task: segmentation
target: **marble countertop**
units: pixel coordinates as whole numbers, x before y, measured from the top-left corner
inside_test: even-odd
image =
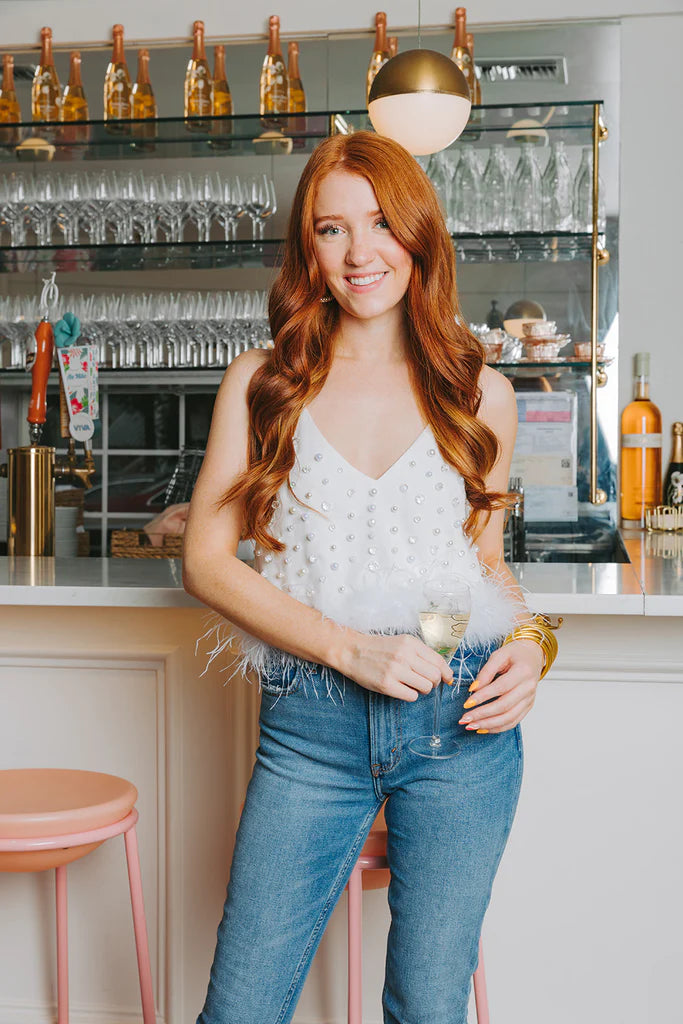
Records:
[[[626,531],[622,534],[632,564],[604,563],[517,563],[510,566],[525,592],[530,607],[553,614],[615,614],[664,616],[683,615],[683,535],[642,534],[638,531]],[[0,605],[123,607],[201,607],[200,603],[185,593],[182,587],[181,566],[179,560],[151,559],[7,558],[0,558]]]

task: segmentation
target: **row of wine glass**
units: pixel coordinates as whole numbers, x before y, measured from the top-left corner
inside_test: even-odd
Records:
[[[557,141],[551,145],[546,163],[542,171],[537,147],[532,143],[521,144],[515,167],[510,164],[506,147],[501,144],[491,146],[485,168],[480,162],[480,150],[468,145],[434,154],[424,166],[442,200],[450,233],[530,232],[541,231],[591,232],[593,227],[592,148],[583,147],[577,171],[573,174],[565,142]],[[604,188],[599,184],[598,232],[605,231]]]
[[[80,341],[97,347],[99,366],[116,369],[151,368],[209,368],[224,367],[241,352],[253,347],[267,347],[271,345],[266,291],[235,291],[231,292],[191,292],[103,295],[75,295],[62,297],[62,308],[74,312],[81,322],[82,335]],[[40,315],[37,300],[15,296],[0,298],[0,368],[19,369],[24,367]]]
[[[83,174],[74,173],[27,176],[15,172],[0,179],[0,243],[18,246],[35,244],[39,246],[91,244],[152,244],[159,240],[159,231],[167,243],[184,242],[186,226],[194,223],[199,241],[209,242],[214,221],[221,225],[226,242],[236,240],[239,220],[247,215],[252,221],[252,240],[263,239],[266,221],[278,210],[274,183],[266,174],[225,177],[217,172],[195,175],[187,173],[149,175],[132,171],[94,171]]]

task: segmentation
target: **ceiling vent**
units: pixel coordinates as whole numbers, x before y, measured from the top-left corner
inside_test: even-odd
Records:
[[[476,64],[480,71],[481,79],[488,82],[509,82],[513,81],[528,82],[555,82],[567,85],[568,80],[566,62],[566,57],[560,57],[537,57],[508,59],[504,58],[483,58],[477,57]]]

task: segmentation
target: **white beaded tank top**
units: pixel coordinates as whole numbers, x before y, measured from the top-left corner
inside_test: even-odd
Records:
[[[412,444],[377,480],[349,464],[322,435],[310,413],[304,408],[294,435],[295,463],[289,476],[294,497],[285,482],[277,494],[269,530],[287,546],[283,552],[270,552],[256,545],[254,567],[266,581],[338,623],[363,632],[409,632],[419,635],[419,612],[424,603],[423,586],[435,577],[462,578],[469,584],[472,597],[472,612],[464,642],[474,644],[500,640],[512,627],[519,604],[492,575],[483,573],[476,549],[462,530],[469,511],[462,475],[443,459],[429,425]],[[222,630],[216,629],[214,657],[237,641],[242,655],[239,668],[253,668],[262,677],[296,662],[293,656],[270,646],[226,622]]]

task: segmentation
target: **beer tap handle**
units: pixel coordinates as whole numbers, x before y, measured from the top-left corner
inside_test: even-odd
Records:
[[[35,445],[40,442],[42,427],[46,420],[46,401],[48,378],[52,366],[54,346],[54,339],[52,325],[45,319],[39,323],[35,333],[37,348],[34,361],[31,368],[32,380],[32,392],[27,419],[30,426],[30,434],[31,444]]]

